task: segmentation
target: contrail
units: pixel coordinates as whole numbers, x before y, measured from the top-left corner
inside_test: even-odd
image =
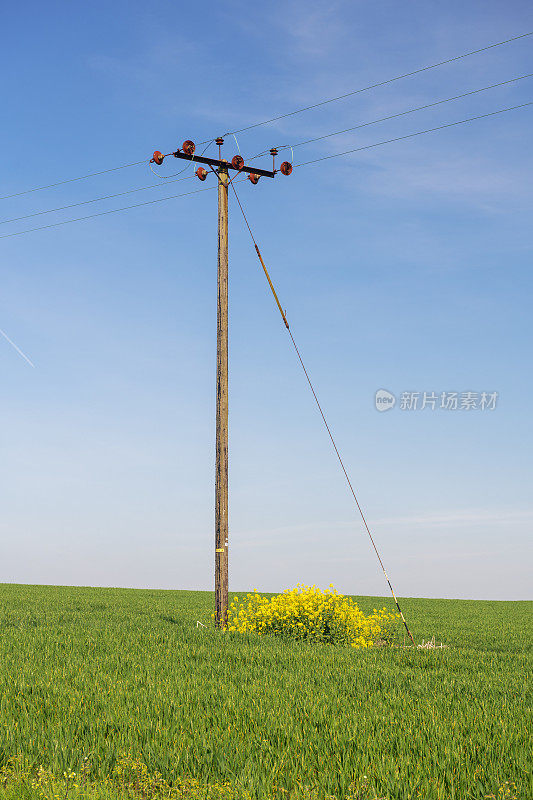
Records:
[[[20,349],[7,335],[1,328],[0,333],[12,346],[19,354],[21,356],[29,363],[31,367],[35,368],[35,365],[33,363]]]

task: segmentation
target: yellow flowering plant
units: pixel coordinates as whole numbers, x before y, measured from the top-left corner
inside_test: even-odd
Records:
[[[374,609],[372,614],[365,615],[353,600],[338,593],[332,585],[325,591],[300,584],[295,588],[269,599],[261,595],[255,590],[247,595],[241,602],[236,596],[228,608],[228,620],[224,631],[241,633],[254,632],[261,634],[269,633],[314,642],[347,644],[357,648],[366,648],[390,641],[399,618],[399,614],[390,613],[386,608]]]

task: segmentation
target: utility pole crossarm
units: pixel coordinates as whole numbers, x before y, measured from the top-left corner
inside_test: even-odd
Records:
[[[189,161],[192,163],[196,162],[208,165],[218,169],[223,168],[232,169],[238,172],[242,172],[267,177],[274,178],[276,172],[254,167],[250,167],[245,165],[241,167],[234,167],[231,162],[200,156],[191,156],[185,153],[177,151],[170,154],[169,155]]]
[[[257,184],[260,177],[267,177],[274,178],[278,171],[287,176],[291,174],[293,167],[291,163],[285,160],[277,170],[275,164],[275,158],[278,153],[277,147],[271,148],[270,153],[272,157],[272,170],[267,170],[262,168],[247,166],[243,158],[240,154],[234,156],[231,161],[223,160],[221,156],[221,146],[224,140],[219,136],[215,141],[219,149],[219,159],[201,155],[195,156],[196,146],[192,140],[184,141],[182,147],[166,155],[156,150],[150,162],[159,165],[163,163],[164,159],[171,156],[188,161],[192,164],[196,163],[208,165],[214,171],[224,170],[227,174],[229,170],[233,170],[237,173],[246,173],[253,184]],[[196,170],[197,177],[203,181],[207,176],[207,172],[202,166]]]

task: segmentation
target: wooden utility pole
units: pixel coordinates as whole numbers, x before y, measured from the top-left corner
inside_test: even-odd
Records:
[[[216,416],[216,466],[215,489],[215,619],[217,628],[225,626],[227,620],[228,602],[228,421],[228,168],[222,165],[218,170],[218,288],[217,297],[217,365]]]
[[[229,170],[233,171],[234,177],[239,174],[247,175],[253,185],[257,184],[260,177],[275,178],[276,171],[274,161],[278,151],[274,147],[270,150],[273,160],[272,170],[247,166],[241,156],[237,155],[229,162],[221,158],[221,147],[225,139],[219,136],[215,141],[219,149],[219,159],[195,154],[195,143],[189,139],[183,142],[182,148],[166,155],[158,151],[154,152],[150,163],[161,165],[166,157],[171,156],[201,165],[196,169],[196,176],[202,181],[206,180],[208,172],[202,165],[207,165],[218,178],[218,284],[217,307],[216,453],[215,498],[215,623],[218,628],[226,626],[228,610],[228,403],[228,202]],[[293,168],[287,161],[280,165],[281,174],[289,175]]]

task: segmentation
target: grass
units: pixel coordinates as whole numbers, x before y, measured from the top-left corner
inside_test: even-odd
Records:
[[[404,599],[401,605],[418,642],[434,635],[449,646],[444,650],[383,649],[366,650],[283,641],[273,638],[215,632],[210,621],[214,595],[206,592],[103,589],[0,585],[0,798],[89,799],[144,797],[296,798],[353,797],[359,800],[476,800],[533,797],[527,673],[531,663],[531,603]],[[382,598],[353,597],[365,612],[392,603]],[[197,619],[209,627],[196,628]]]

